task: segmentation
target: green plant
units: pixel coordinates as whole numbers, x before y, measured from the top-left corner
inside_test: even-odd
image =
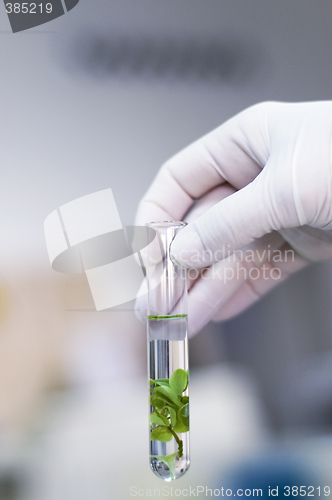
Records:
[[[184,433],[189,431],[189,397],[182,394],[186,391],[188,384],[188,372],[182,369],[178,369],[173,372],[169,379],[157,379],[155,380],[149,379],[150,397],[150,403],[153,409],[150,415],[150,424],[151,430],[150,439],[165,442],[171,441],[174,438],[178,446],[178,452],[165,456],[153,456],[166,464],[170,470],[172,478],[174,479],[174,473],[175,469],[174,462],[176,456],[183,457],[183,441],[179,438],[178,433]]]

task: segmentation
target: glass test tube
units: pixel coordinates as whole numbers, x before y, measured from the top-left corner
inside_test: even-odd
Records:
[[[167,481],[171,481],[180,477],[187,471],[190,465],[189,442],[189,392],[188,388],[189,374],[188,368],[187,303],[187,293],[186,270],[177,266],[171,261],[169,253],[171,243],[176,235],[187,224],[182,222],[156,222],[147,225],[156,231],[156,236],[153,244],[149,246],[147,267],[149,283],[148,304],[148,361],[150,400],[150,467],[157,476]]]

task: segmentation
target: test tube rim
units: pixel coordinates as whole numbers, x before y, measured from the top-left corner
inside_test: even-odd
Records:
[[[165,229],[183,227],[187,226],[188,224],[187,222],[179,221],[157,221],[153,222],[150,222],[145,224],[146,227],[150,227],[160,229]]]

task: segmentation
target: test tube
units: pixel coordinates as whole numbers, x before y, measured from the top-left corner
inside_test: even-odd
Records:
[[[187,293],[186,270],[174,264],[170,258],[170,246],[177,233],[186,226],[185,222],[157,222],[146,225],[155,230],[156,234],[153,244],[149,246],[147,272],[149,285],[147,321],[148,329],[148,362],[150,405],[150,467],[155,474],[166,481],[170,481],[183,476],[190,466],[189,439],[189,383],[187,317]]]

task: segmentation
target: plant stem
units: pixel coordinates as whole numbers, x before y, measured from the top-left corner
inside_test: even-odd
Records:
[[[179,458],[181,458],[183,454],[183,442],[179,438],[175,432],[172,428],[171,424],[168,428],[172,434],[176,441],[178,445],[178,454]]]

